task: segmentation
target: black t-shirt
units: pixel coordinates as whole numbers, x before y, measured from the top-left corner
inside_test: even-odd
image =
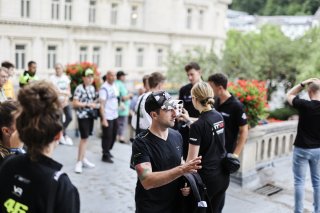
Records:
[[[293,102],[293,107],[297,109],[299,112],[299,119],[296,139],[295,140],[294,145],[301,148],[305,148],[309,149],[316,148],[320,148],[320,123],[319,125],[320,117],[320,101],[315,100],[311,100],[311,101],[301,99],[297,96],[293,99],[292,104]]]
[[[247,124],[247,118],[245,113],[243,109],[243,104],[237,99],[232,95],[230,96],[224,103],[220,104],[220,100],[218,97],[215,101],[215,109],[222,114],[225,124],[225,138],[226,146],[225,146],[228,153],[233,153],[236,147],[239,130],[239,127]]]
[[[221,165],[221,161],[225,153],[222,148],[218,143],[218,142],[213,135],[212,127],[214,126],[217,133],[221,142],[224,146],[224,122],[221,114],[214,110],[212,110],[205,112],[201,113],[198,120],[191,124],[190,129],[190,134],[189,143],[195,145],[199,145],[200,147],[199,152],[199,156],[202,156],[202,169],[198,171],[201,176],[211,177],[221,173],[222,171]]]
[[[135,166],[141,163],[147,162],[151,163],[153,172],[169,170],[181,164],[182,150],[182,137],[178,132],[170,128],[167,140],[165,141],[151,133],[148,129],[138,135],[133,143],[132,151],[134,164]],[[178,212],[179,205],[178,204],[181,194],[178,179],[161,187],[145,190],[138,179],[137,182],[135,197],[136,205],[136,213],[174,213]]]
[[[190,83],[180,88],[179,95],[179,100],[183,100],[184,104],[184,108],[188,111],[190,117],[195,117],[195,118],[199,117],[199,111],[195,109],[192,103],[191,88],[192,90],[193,85]]]
[[[71,213],[76,213],[80,212],[80,203],[78,190],[70,181],[67,175],[61,172],[62,165],[52,159],[45,156],[40,156],[37,162],[31,161],[29,154],[22,154],[20,155],[12,156],[4,160],[4,161],[0,168],[0,187],[1,191],[0,196],[0,212],[10,212],[5,209],[11,207],[18,208],[22,211],[36,213],[49,212],[49,208],[52,212]]]

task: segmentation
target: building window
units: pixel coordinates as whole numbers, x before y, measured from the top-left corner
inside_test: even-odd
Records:
[[[158,49],[157,52],[157,61],[156,59],[157,63],[158,68],[159,67],[163,66],[163,49]]]
[[[138,7],[136,6],[132,6],[131,11],[131,22],[130,20],[131,26],[137,26],[138,16]]]
[[[187,10],[186,23],[186,27],[187,29],[191,29],[192,23],[192,9],[188,8]]]
[[[21,0],[21,17],[29,18],[30,16],[30,0]]]
[[[26,45],[17,44],[16,46],[15,44],[15,64],[17,69],[24,69],[25,64],[26,52]]]
[[[55,46],[50,46],[52,45],[48,46],[47,64],[47,68],[49,69],[53,69],[56,63],[57,53],[57,47]]]
[[[119,47],[117,49],[116,47],[115,58],[115,67],[122,67],[123,51],[123,49]]]
[[[88,48],[85,46],[81,46],[80,49],[79,60],[80,62],[84,62],[87,61],[87,52]]]
[[[144,49],[142,48],[138,48],[137,53],[137,65],[138,67],[142,67],[143,65],[144,53]]]
[[[51,16],[52,20],[59,20],[59,0],[52,0],[51,7]]]
[[[204,11],[203,10],[199,10],[198,24],[199,30],[203,30],[204,15]]]
[[[65,17],[65,20],[71,21],[72,17],[72,0],[65,0],[65,15],[64,13]]]
[[[118,4],[114,3],[112,3],[111,8],[111,16],[110,20],[112,25],[116,25],[117,24],[118,8]]]
[[[89,11],[89,22],[91,23],[95,23],[96,19],[96,0],[90,0]]]
[[[98,66],[99,66],[100,62],[100,47],[93,47],[93,49],[92,62]]]

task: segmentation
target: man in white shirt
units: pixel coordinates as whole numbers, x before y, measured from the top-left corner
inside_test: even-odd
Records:
[[[110,151],[113,147],[115,140],[116,140],[118,124],[117,123],[118,113],[119,99],[118,101],[119,96],[119,92],[117,87],[115,83],[116,75],[114,71],[108,71],[106,75],[106,80],[101,87],[99,93],[100,105],[100,109],[102,129],[102,162],[113,163],[112,157],[113,157]]]
[[[152,92],[156,92],[162,90],[163,85],[166,78],[160,73],[158,72],[153,72],[149,77],[148,79],[149,91],[141,95],[138,99],[137,104],[135,108],[135,113],[132,118],[131,124],[134,129],[135,129],[136,133],[137,134],[138,134],[142,131],[147,129],[151,124],[152,119],[151,119],[150,115],[146,112],[145,107],[145,102],[147,98]],[[139,121],[138,128],[137,126],[137,122],[138,116],[140,116]]]
[[[71,138],[66,135],[66,129],[72,120],[72,110],[69,101],[69,99],[71,95],[70,84],[70,80],[68,76],[63,72],[63,65],[59,63],[55,65],[55,74],[51,76],[50,77],[51,82],[57,87],[59,95],[59,99],[63,108],[64,115],[63,124],[64,129],[63,132],[63,137],[61,137],[60,142],[61,144],[68,145],[73,145],[73,142]]]

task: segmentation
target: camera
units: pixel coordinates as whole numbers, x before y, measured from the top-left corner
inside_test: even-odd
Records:
[[[183,105],[183,101],[181,100],[177,100],[176,104],[175,105],[175,110],[176,116],[178,116],[182,114]]]

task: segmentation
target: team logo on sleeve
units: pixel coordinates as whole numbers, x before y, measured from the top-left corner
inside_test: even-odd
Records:
[[[242,119],[245,119],[243,120],[247,119],[247,117],[245,113],[242,114]]]

